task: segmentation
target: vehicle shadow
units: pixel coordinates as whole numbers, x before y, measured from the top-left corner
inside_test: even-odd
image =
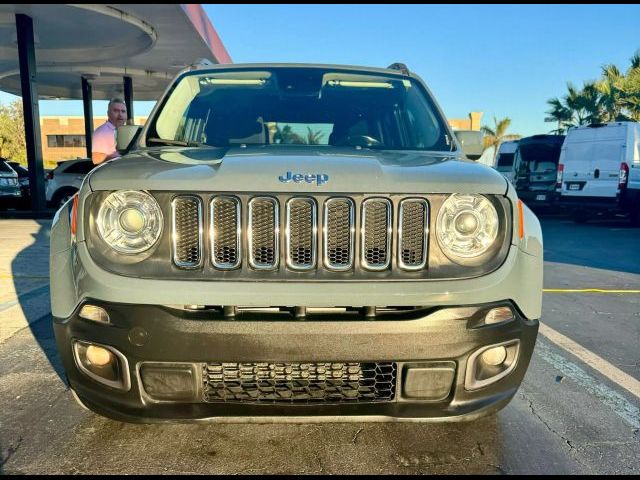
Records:
[[[596,220],[583,224],[575,223],[569,218],[545,216],[539,216],[542,228],[544,242],[544,261],[549,262],[574,265],[613,271],[640,274],[640,257],[637,253],[640,242],[640,229],[634,226],[626,219],[617,219],[613,218]]]
[[[15,256],[11,263],[11,271],[17,300],[33,336],[55,372],[62,382],[67,386],[66,377],[61,360],[58,354],[52,326],[50,308],[49,261],[49,254],[50,220],[37,220],[37,231],[31,234],[33,241],[19,252]]]
[[[139,425],[125,424],[96,417],[83,428],[78,428],[66,447],[65,462],[70,465],[85,465],[81,473],[98,474],[113,473],[114,459],[131,464],[129,473],[140,474],[179,473],[186,474],[356,474],[488,474],[505,473],[501,463],[503,434],[497,416],[493,415],[471,422],[439,423],[310,423],[306,424],[266,423],[220,423]],[[93,454],[106,458],[104,462],[86,464],[86,457]],[[142,448],[146,455],[138,455]]]

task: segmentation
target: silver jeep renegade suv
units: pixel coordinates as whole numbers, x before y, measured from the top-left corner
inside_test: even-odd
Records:
[[[319,65],[248,65],[195,66],[179,74],[121,158],[104,163],[87,176],[79,193],[58,212],[51,232],[51,292],[56,340],[71,387],[80,403],[105,416],[128,421],[157,421],[248,417],[261,420],[357,419],[446,420],[470,419],[499,410],[514,396],[532,356],[541,312],[542,280],[542,239],[539,221],[518,199],[512,186],[496,171],[468,160],[425,84],[400,64],[388,69]]]

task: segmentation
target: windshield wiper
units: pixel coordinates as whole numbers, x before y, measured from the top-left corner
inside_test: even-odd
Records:
[[[177,140],[164,139],[160,138],[153,137],[147,139],[147,143],[153,143],[157,144],[178,146],[189,147],[196,147],[211,146],[206,144],[198,142],[194,142],[192,141],[188,142]]]

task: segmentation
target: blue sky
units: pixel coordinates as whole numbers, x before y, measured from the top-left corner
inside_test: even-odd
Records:
[[[484,111],[483,123],[490,123],[493,116],[512,118],[511,132],[526,135],[549,132],[554,126],[544,122],[547,98],[565,94],[567,80],[581,86],[583,81],[598,78],[602,64],[613,63],[626,70],[629,58],[640,48],[640,5],[511,6],[453,5],[374,5],[206,5],[205,9],[234,62],[309,62],[385,66],[397,61],[404,62],[427,82],[447,116],[454,118],[465,117],[469,111]],[[81,102],[43,101],[40,108],[41,115],[82,115]],[[136,116],[150,111],[150,101],[135,106]],[[95,102],[94,113],[98,114],[106,109],[103,103]],[[0,94],[3,103],[12,96]]]

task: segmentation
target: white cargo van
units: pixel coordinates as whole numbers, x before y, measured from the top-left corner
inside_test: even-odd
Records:
[[[515,168],[514,159],[518,144],[518,140],[514,141],[508,141],[500,144],[495,161],[494,168],[500,172],[508,180],[513,183],[515,178]]]
[[[629,196],[630,178],[637,178],[640,167],[640,122],[611,122],[573,128],[568,131],[559,159],[558,178],[556,187],[561,196],[560,203],[574,208],[576,221],[586,221],[596,213],[606,210],[618,211],[631,209],[633,192]]]

